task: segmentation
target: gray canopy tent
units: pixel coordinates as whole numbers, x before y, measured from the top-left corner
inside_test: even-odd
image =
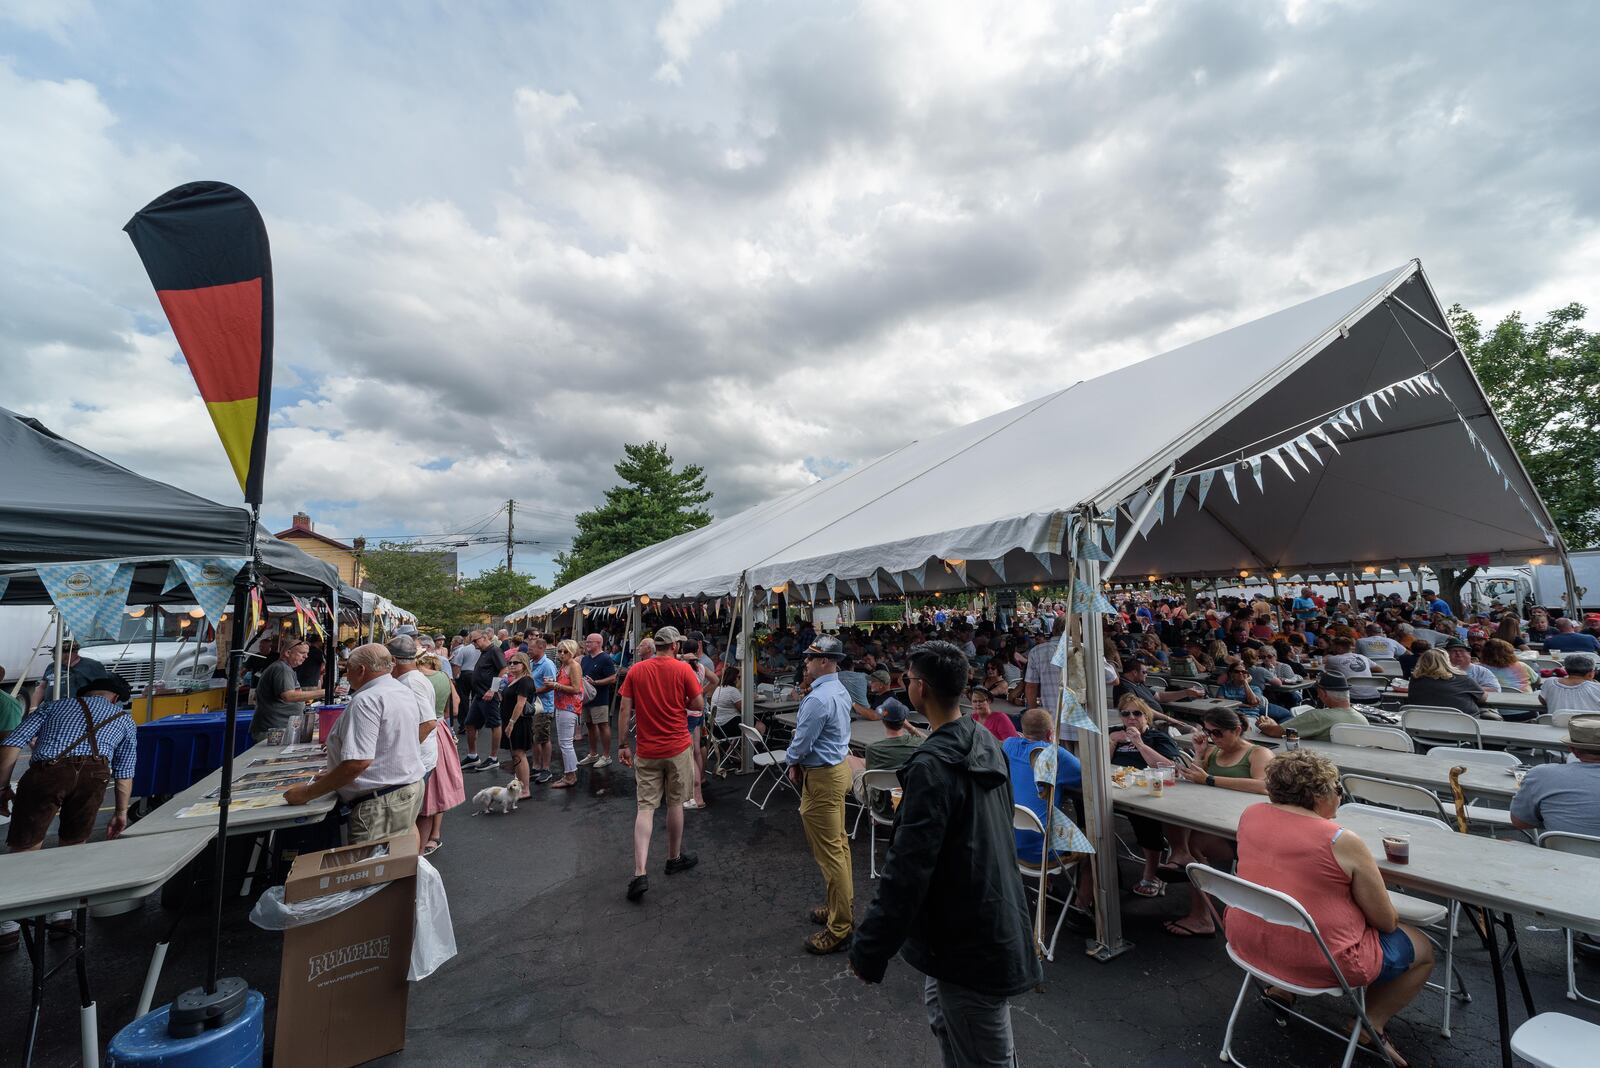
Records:
[[[192,603],[195,598],[183,581],[166,590],[172,560],[212,557],[244,557],[248,552],[250,515],[245,509],[225,506],[138,474],[55,434],[37,421],[0,408],[0,454],[7,458],[0,474],[0,606],[51,604],[52,600],[36,570],[39,565],[86,562],[133,563],[134,569],[127,602],[136,605]],[[296,597],[321,597],[329,600],[330,615],[336,615],[339,581],[336,569],[286,543],[262,534],[257,540],[263,599],[269,604],[286,604]]]
[[[1419,261],[894,451],[840,475],[623,558],[556,590],[517,614],[524,618],[618,602],[736,595],[749,605],[777,590],[814,601],[1075,581],[1085,625],[1099,606],[1092,596],[1115,573],[1177,577],[1287,577],[1426,563],[1436,567],[1525,561],[1565,551],[1553,522],[1506,437],[1461,350]],[[1084,763],[1091,838],[1102,856],[1115,856],[1103,761]],[[1097,915],[1103,956],[1122,946],[1117,899],[1101,879]],[[1085,663],[1101,660],[1099,625],[1082,626]],[[1105,693],[1089,685],[1090,716],[1105,730]],[[1068,540],[1073,527],[1097,534],[1092,554]],[[747,669],[745,709],[754,704]]]

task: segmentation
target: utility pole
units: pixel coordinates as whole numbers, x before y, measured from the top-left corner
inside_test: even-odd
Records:
[[[514,572],[514,511],[515,503],[514,499],[508,499],[507,504],[506,560],[506,566],[509,573]]]

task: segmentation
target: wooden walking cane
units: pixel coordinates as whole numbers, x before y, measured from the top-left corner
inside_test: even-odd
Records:
[[[1468,770],[1463,766],[1454,766],[1447,772],[1451,789],[1458,832],[1464,834],[1470,833],[1470,822],[1468,818],[1465,793],[1459,782],[1460,776]],[[1470,917],[1476,931],[1482,937],[1486,937],[1486,925],[1489,919],[1485,911],[1466,905],[1464,909]]]

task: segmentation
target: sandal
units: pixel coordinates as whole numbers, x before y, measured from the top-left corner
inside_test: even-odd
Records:
[[[1215,935],[1215,930],[1197,930],[1184,925],[1183,920],[1170,920],[1163,923],[1163,928],[1169,935],[1186,939],[1212,939]]]
[[[1131,888],[1134,894],[1143,897],[1152,898],[1164,895],[1166,884],[1157,879],[1142,879]]]
[[[565,778],[550,784],[550,789],[556,789],[571,788],[577,785],[575,777],[570,781]]]
[[[819,925],[824,925],[827,921],[827,910],[825,906],[820,906],[812,909],[808,912],[808,917],[812,923]]]
[[[425,847],[422,854],[424,856],[428,856],[432,854],[442,847],[442,840],[434,839],[428,842]]]
[[[1397,1068],[1408,1068],[1408,1062],[1402,1057],[1397,1049],[1389,1039],[1384,1031],[1377,1031],[1378,1036],[1386,1050],[1389,1057]],[[1372,1044],[1367,1033],[1363,1033],[1358,1041],[1359,1045],[1365,1049],[1372,1050]],[[1358,1022],[1354,1026],[1360,1026]]]
[[[848,948],[852,938],[851,932],[841,936],[835,936],[826,930],[815,933],[804,941],[804,946],[807,952],[816,955],[824,955],[834,953]]]

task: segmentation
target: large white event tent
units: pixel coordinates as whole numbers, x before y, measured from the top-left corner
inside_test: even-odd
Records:
[[[723,596],[793,584],[790,599],[828,599],[1020,584],[1067,578],[1066,517],[1079,508],[1122,517],[1122,531],[1156,485],[1167,484],[1120,569],[1127,574],[1200,577],[1347,573],[1364,565],[1522,561],[1560,551],[1555,529],[1459,349],[1419,261],[902,448],[845,473],[620,559],[548,594],[516,615],[537,618],[575,606],[610,604],[646,595],[658,600]]]
[[[896,450],[855,469],[614,562],[556,590],[515,615],[534,618],[591,606],[732,595],[748,603],[782,587],[797,600],[827,600],[1077,579],[1090,591],[1114,571],[1146,577],[1285,577],[1431,564],[1436,567],[1525,561],[1566,551],[1461,351],[1419,260],[1394,270]],[[1084,782],[1090,835],[1101,857],[1116,855],[1103,769],[1087,760]],[[1096,911],[1102,957],[1122,949],[1117,895],[1099,878]],[[1111,535],[1107,565],[1072,551],[1072,524]],[[1100,658],[1100,627],[1081,629],[1088,664]],[[1105,729],[1105,693],[1089,686],[1090,715]],[[745,709],[753,705],[747,670]]]

